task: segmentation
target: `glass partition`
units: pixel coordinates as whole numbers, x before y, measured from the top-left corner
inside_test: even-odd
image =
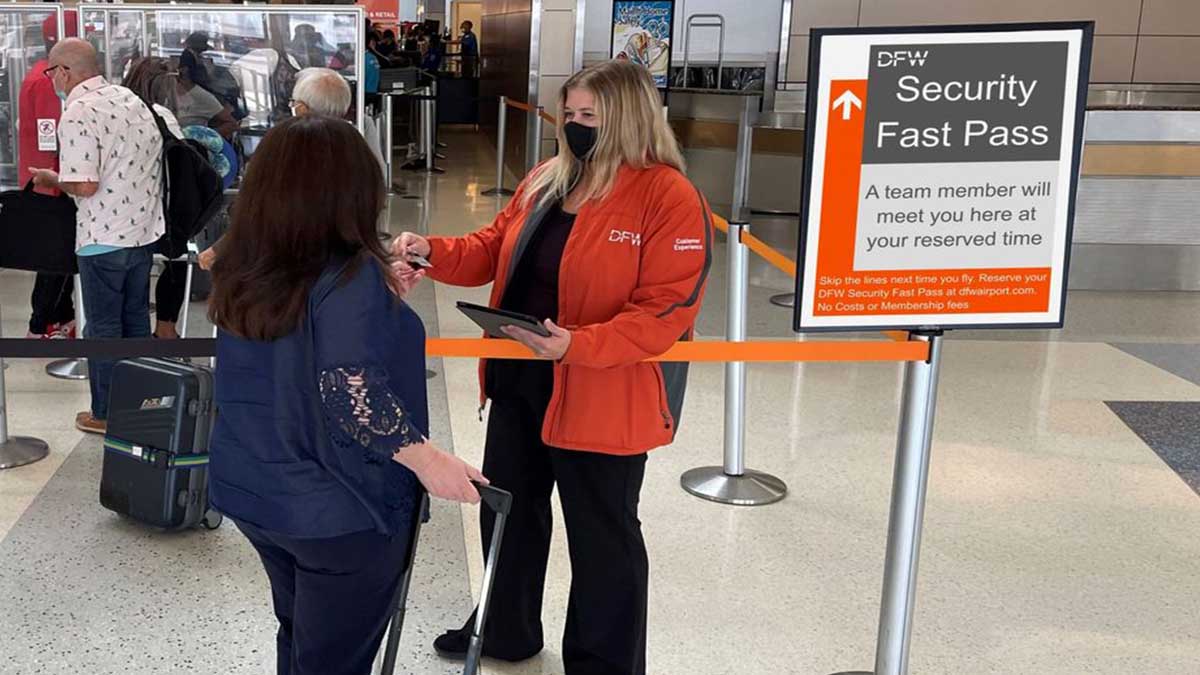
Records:
[[[80,30],[99,52],[107,79],[120,83],[133,59],[142,55],[168,59],[177,78],[172,102],[182,108],[176,115],[196,122],[218,105],[231,133],[226,134],[241,158],[250,158],[261,139],[272,126],[291,116],[290,101],[297,73],[305,67],[327,67],[338,72],[350,83],[354,101],[350,117],[360,131],[363,127],[362,61],[365,44],[365,12],[358,6],[202,5],[80,5]]]
[[[18,178],[20,129],[22,124],[37,124],[33,121],[19,119],[20,92],[28,76],[39,77],[44,64],[38,65],[47,57],[47,43],[61,33],[62,11],[61,4],[0,4],[0,49],[3,55],[0,61],[0,186],[6,189],[16,187]]]

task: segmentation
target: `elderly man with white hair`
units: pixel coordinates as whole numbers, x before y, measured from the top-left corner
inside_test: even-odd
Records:
[[[352,103],[352,95],[348,82],[340,75],[331,69],[312,67],[300,71],[293,89],[290,105],[293,115],[300,117],[311,115],[320,115],[344,119]],[[217,257],[219,241],[199,254],[199,266],[205,270],[210,270]]]
[[[292,95],[291,106],[293,114],[297,116],[316,114],[339,118],[345,117],[352,101],[352,93],[346,80],[336,72],[327,68],[305,68],[298,74]]]

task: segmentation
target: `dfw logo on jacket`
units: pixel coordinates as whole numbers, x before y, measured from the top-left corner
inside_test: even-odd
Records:
[[[612,243],[627,243],[635,247],[640,247],[642,243],[642,237],[641,233],[612,229],[609,235],[608,241]]]

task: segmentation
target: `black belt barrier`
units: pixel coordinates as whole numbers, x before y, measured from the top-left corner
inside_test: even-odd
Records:
[[[14,338],[0,338],[0,358],[87,358],[120,359],[146,356],[170,358],[215,356],[216,340],[212,338],[168,339],[134,338],[54,340]]]

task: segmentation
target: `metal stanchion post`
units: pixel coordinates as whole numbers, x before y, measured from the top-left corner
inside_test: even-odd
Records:
[[[196,262],[195,254],[190,250],[186,254],[184,260],[186,264],[184,296],[179,318],[178,322],[179,328],[178,333],[181,338],[186,338],[186,334],[188,323],[188,316],[190,309],[190,298],[193,281],[193,277],[194,271],[193,266]]]
[[[736,150],[732,208],[731,220],[748,221],[748,214],[744,214],[749,189],[751,169],[753,133],[753,126],[758,114],[758,99],[754,97],[745,97],[743,101],[743,107],[739,115],[739,126]]]
[[[394,98],[390,95],[383,95],[383,126],[382,151],[386,172],[386,184],[389,189],[393,188],[394,136],[393,124],[394,120]]]
[[[71,380],[88,380],[88,364],[86,359],[80,358],[78,359],[62,359],[54,361],[46,365],[45,370],[47,374],[55,378]],[[82,295],[82,287],[80,275],[76,274],[74,278],[74,289],[73,296],[76,320],[77,336],[83,337],[86,320]]]
[[[501,96],[499,100],[496,157],[496,183],[495,187],[482,193],[489,196],[505,196],[512,195],[513,191],[504,188],[504,155],[506,142],[507,120],[507,97]]]
[[[435,166],[436,152],[436,133],[437,125],[436,88],[432,86],[428,89],[431,93],[424,106],[426,122],[424,129],[426,136],[424,145],[426,150],[425,159],[425,169],[427,173],[443,174],[444,170]]]
[[[728,362],[725,367],[724,466],[699,467],[685,472],[681,478],[681,484],[686,491],[701,498],[726,504],[752,506],[769,504],[783,499],[787,492],[787,485],[777,477],[745,468],[745,392],[746,374],[744,362]],[[727,321],[727,341],[744,342],[746,338],[746,301],[748,282],[749,250],[742,241],[742,234],[748,230],[748,224],[730,222],[729,227],[729,269]]]
[[[787,485],[777,477],[745,468],[745,364],[741,362],[726,363],[725,378],[725,414],[724,465],[695,468],[686,472],[680,477],[683,488],[696,496],[720,503],[751,506],[769,504],[783,499],[787,492]],[[750,230],[747,222],[731,222],[729,226],[727,336],[728,341],[746,341],[747,294],[749,273],[749,251],[743,241],[743,234]],[[748,192],[752,143],[753,123],[757,113],[757,98],[747,96],[740,116],[733,196],[732,215],[734,220],[740,220]]]
[[[536,106],[534,113],[534,131],[533,135],[534,141],[534,153],[531,164],[529,168],[530,170],[541,161],[543,138],[543,122],[542,115],[545,109],[541,106]]]
[[[925,341],[929,343],[929,360],[906,363],[894,473],[875,666],[873,673],[855,672],[861,675],[907,675],[923,517],[926,498],[942,346],[941,332],[910,333],[909,339]]]
[[[6,399],[5,367],[3,358],[0,356],[0,469],[6,469],[26,465],[40,460],[46,457],[49,452],[48,444],[40,439],[24,436],[12,436],[8,435]]]
[[[423,130],[425,135],[425,139],[423,143],[425,150],[425,170],[431,173],[434,169],[435,151],[433,130],[435,122],[432,115],[433,109],[432,102],[425,99],[423,108],[424,122]]]
[[[435,76],[431,82],[431,94],[433,98],[431,105],[432,109],[433,131],[433,135],[430,148],[433,148],[434,156],[436,160],[445,160],[446,156],[438,152],[437,149],[447,147],[446,144],[437,141],[439,134],[438,101],[438,80]]]

